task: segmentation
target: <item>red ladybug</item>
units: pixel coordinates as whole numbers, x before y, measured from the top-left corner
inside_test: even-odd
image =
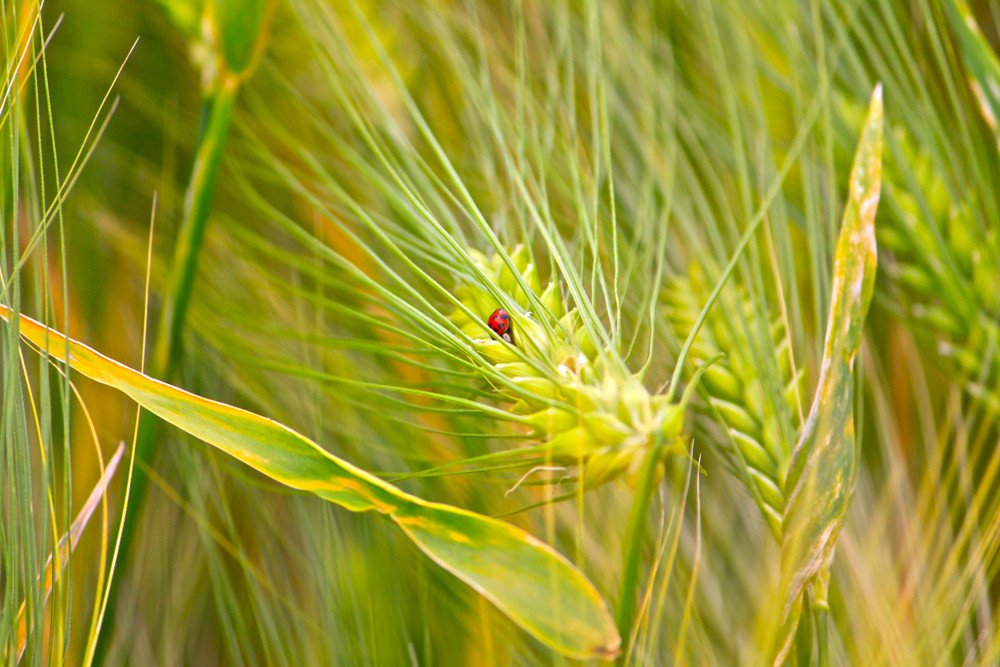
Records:
[[[497,308],[490,316],[488,320],[488,325],[492,331],[509,343],[512,343],[511,332],[511,319],[507,311],[502,308]]]

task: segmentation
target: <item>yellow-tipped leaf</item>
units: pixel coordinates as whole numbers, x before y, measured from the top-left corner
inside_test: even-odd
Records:
[[[52,363],[68,360],[73,369],[94,380],[120,390],[150,412],[285,485],[310,492],[353,511],[376,511],[389,517],[428,556],[482,594],[525,630],[560,653],[575,658],[610,658],[618,653],[620,639],[605,603],[587,578],[559,553],[527,533],[504,522],[439,503],[428,502],[411,495],[333,455],[305,437],[279,423],[237,407],[200,397],[131,369],[22,315],[19,324],[21,336],[38,348],[46,350]],[[0,305],[0,317],[9,320],[9,310]]]

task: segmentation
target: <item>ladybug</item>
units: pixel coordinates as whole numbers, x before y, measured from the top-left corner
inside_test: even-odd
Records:
[[[502,338],[508,343],[512,343],[511,330],[511,319],[507,311],[502,308],[497,308],[490,316],[488,320],[488,325],[493,332]]]

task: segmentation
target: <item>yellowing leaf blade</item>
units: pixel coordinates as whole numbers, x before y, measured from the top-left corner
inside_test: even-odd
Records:
[[[449,569],[448,564],[462,563],[460,578],[482,594],[516,622],[537,637],[547,637],[547,643],[565,655],[576,658],[613,658],[618,652],[620,641],[608,609],[595,590],[571,563],[529,534],[501,521],[449,507],[425,503],[394,514],[392,519],[432,559]],[[536,605],[539,592],[547,596],[548,613],[525,615],[524,610]],[[514,570],[522,573],[517,578],[505,574]],[[502,598],[495,594],[499,589],[504,593]]]
[[[421,500],[323,450],[320,446],[279,423],[250,412],[186,392],[127,367],[22,315],[19,322],[21,336],[49,354],[52,361],[67,361],[73,369],[101,383],[117,388],[150,412],[285,485],[310,492],[353,511],[376,511],[389,516],[427,555],[492,601],[499,609],[542,642],[568,656],[580,658],[607,658],[616,655],[620,640],[604,601],[583,574],[552,548],[507,523],[453,507]],[[8,309],[0,304],[0,318],[9,319]]]
[[[124,445],[120,445],[109,461],[101,476],[71,525],[70,529],[60,539],[54,554],[50,555],[42,575],[44,583],[43,604],[48,601],[57,578],[65,570],[71,554],[74,550],[84,530],[98,505],[105,496],[107,488],[117,469],[124,452]],[[26,613],[26,603],[21,603],[15,621],[15,663],[19,662],[27,646],[27,637],[29,630],[29,620]]]
[[[873,293],[877,259],[874,221],[881,190],[882,126],[883,110],[881,84],[874,90],[851,170],[848,197],[835,252],[832,298],[819,381],[811,409],[793,456],[786,482],[786,504],[783,522],[782,556],[782,598],[784,626],[779,636],[776,665],[784,659],[793,639],[803,593],[810,584],[814,606],[826,608],[830,562],[851,499],[857,466],[853,418],[854,360],[860,346],[864,324]]]

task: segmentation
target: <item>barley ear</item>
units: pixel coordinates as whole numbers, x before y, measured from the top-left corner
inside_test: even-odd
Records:
[[[553,279],[543,285],[530,250],[521,244],[508,253],[509,265],[498,253],[489,258],[473,248],[467,251],[481,281],[460,283],[454,290],[461,305],[448,318],[469,340],[469,350],[482,356],[477,363],[481,375],[518,420],[534,430],[525,436],[541,444],[506,452],[512,459],[529,453],[554,464],[576,469],[575,480],[587,491],[619,478],[635,485],[640,465],[656,440],[661,440],[660,454],[683,454],[683,416],[690,392],[677,404],[647,391],[640,375],[631,373],[612,349],[596,346],[584,323],[584,314],[564,302],[559,284]],[[488,317],[498,307],[507,311],[510,322],[506,338],[488,328]],[[543,312],[530,311],[534,302],[543,304]],[[590,323],[595,330],[602,326],[599,320]],[[494,460],[505,455],[497,453]]]
[[[791,341],[781,318],[759,317],[749,294],[742,288],[720,296],[724,310],[717,308],[710,312],[701,331],[691,347],[691,359],[698,364],[722,352],[726,356],[721,362],[707,369],[698,389],[702,402],[695,407],[695,426],[709,433],[708,442],[722,442],[721,453],[745,484],[776,540],[780,541],[785,503],[783,482],[799,426],[797,390],[804,373],[794,370],[791,357]],[[671,277],[663,294],[668,320],[676,337],[682,338],[693,328],[708,291],[701,271],[694,265],[686,277]],[[773,366],[761,367],[754,356],[776,358]],[[752,347],[771,344],[758,355],[751,354]],[[738,311],[747,326],[739,326],[740,317],[731,317],[726,313]],[[764,387],[780,388],[772,397]],[[788,437],[779,425],[788,423]],[[718,433],[718,426],[725,428],[723,434]]]
[[[864,322],[873,293],[876,270],[876,248],[874,220],[881,190],[882,122],[882,96],[880,84],[875,89],[852,166],[847,202],[835,251],[832,299],[818,385],[807,421],[795,449],[786,482],[786,505],[783,524],[781,579],[782,631],[778,634],[774,665],[783,662],[792,646],[805,592],[808,586],[814,608],[827,609],[829,570],[837,539],[850,502],[857,469],[853,416],[854,360],[860,345]]]
[[[943,4],[945,13],[955,33],[963,63],[969,73],[969,85],[977,100],[981,114],[1000,143],[1000,127],[997,122],[1000,111],[1000,62],[978,24],[974,14],[965,0],[946,0]]]
[[[914,329],[935,342],[934,352],[965,380],[960,385],[994,417],[1000,413],[1000,292],[995,288],[1000,280],[1000,230],[988,224],[974,186],[954,185],[951,191],[927,148],[898,128],[894,133],[899,150],[896,163],[906,160],[918,187],[911,190],[896,164],[886,164],[886,193],[895,210],[889,224],[879,226],[878,240],[882,249],[891,251],[883,267],[904,298],[898,299],[900,310],[916,324]],[[1000,145],[1000,62],[964,0],[948,0],[942,5],[956,37],[959,57],[980,112]]]

